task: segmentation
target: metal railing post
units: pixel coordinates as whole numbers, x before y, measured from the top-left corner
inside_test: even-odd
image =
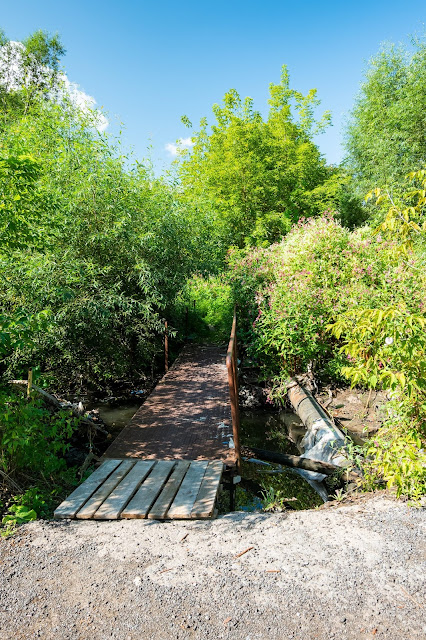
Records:
[[[165,352],[165,370],[167,373],[169,368],[168,363],[168,357],[169,353],[168,342],[168,323],[169,322],[165,321],[165,332],[164,336]]]
[[[236,310],[234,310],[232,329],[226,358],[226,362],[228,374],[228,382],[230,391],[231,411],[234,443],[237,460],[237,469],[239,470],[241,466],[240,437],[239,438],[240,426],[239,404],[238,389],[237,360],[236,327]]]

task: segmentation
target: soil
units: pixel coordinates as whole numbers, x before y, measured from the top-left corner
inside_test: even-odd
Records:
[[[361,438],[365,438],[374,433],[380,428],[386,416],[386,406],[388,399],[385,393],[380,391],[373,391],[371,392],[357,389],[343,388],[336,388],[332,389],[321,390],[315,397],[328,412],[338,422],[340,426],[347,430],[350,434],[354,434]]]
[[[145,520],[106,521],[37,521],[21,527],[15,536],[0,541],[0,624],[2,640],[104,640],[111,637],[120,640],[206,639],[259,640],[289,639],[312,640],[354,639],[419,640],[426,636],[426,602],[424,586],[426,571],[426,509],[414,509],[383,494],[321,509],[277,514],[236,512],[211,521],[176,521],[163,523]]]

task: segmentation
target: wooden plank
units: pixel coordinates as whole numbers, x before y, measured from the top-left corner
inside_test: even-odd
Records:
[[[129,503],[121,513],[121,518],[145,518],[158,495],[161,491],[171,472],[176,463],[174,460],[159,460],[150,474],[138,490]]]
[[[167,514],[167,518],[178,519],[190,518],[192,509],[203,479],[208,463],[208,461],[192,461],[186,475],[176,496]]]
[[[104,501],[123,479],[133,467],[135,463],[135,460],[124,460],[118,467],[99,488],[79,511],[76,515],[76,518],[81,519],[91,519],[95,513]]]
[[[118,519],[122,511],[155,465],[156,461],[152,460],[139,460],[127,475],[102,504],[94,515],[94,519]]]
[[[173,501],[185,475],[189,467],[190,463],[189,461],[179,461],[177,464],[170,477],[148,514],[148,518],[155,519],[164,519],[170,506]]]
[[[73,518],[78,511],[108,477],[119,465],[123,461],[114,459],[107,460],[96,470],[64,501],[61,503],[54,513],[54,517],[59,518]]]
[[[223,462],[217,460],[209,462],[198,493],[193,507],[191,511],[191,518],[208,518],[212,517],[214,510],[217,493],[223,471]]]

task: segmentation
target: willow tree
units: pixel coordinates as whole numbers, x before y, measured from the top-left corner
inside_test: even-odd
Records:
[[[406,174],[422,167],[426,159],[426,40],[416,40],[411,51],[402,46],[387,45],[371,60],[350,118],[346,134],[346,143],[349,169],[358,181],[359,188],[363,195],[374,187],[384,187],[403,188]]]

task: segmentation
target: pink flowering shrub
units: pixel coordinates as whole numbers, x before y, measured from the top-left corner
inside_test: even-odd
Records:
[[[340,225],[329,212],[324,217],[299,221],[282,241],[267,248],[245,251],[235,251],[229,255],[230,278],[239,307],[240,325],[245,343],[251,356],[256,358],[267,376],[276,379],[279,384],[291,375],[304,372],[310,362],[319,376],[340,378],[343,365],[348,364],[347,356],[339,351],[339,342],[327,329],[327,325],[336,322],[340,315],[356,308],[379,308],[404,302],[414,313],[422,310],[425,298],[423,286],[414,269],[407,269],[397,255],[395,243],[371,234],[371,229],[365,228],[351,232]]]

